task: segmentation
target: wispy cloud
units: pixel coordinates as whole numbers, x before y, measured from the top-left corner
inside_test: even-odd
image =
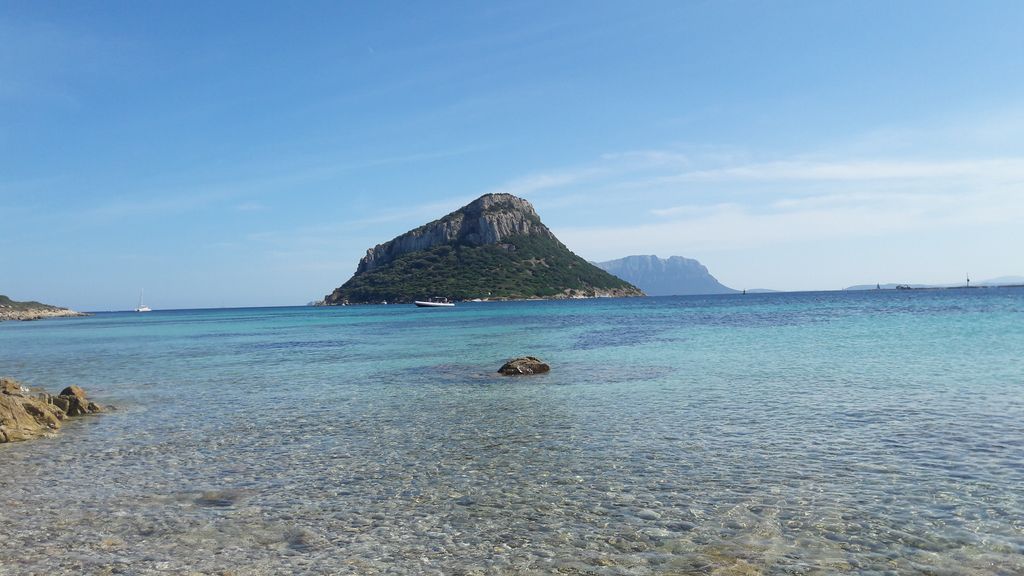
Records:
[[[650,210],[651,214],[660,217],[683,218],[691,218],[709,215],[726,211],[740,209],[741,207],[734,203],[721,203],[717,204],[690,204]]]
[[[461,196],[435,202],[424,203],[400,208],[385,209],[371,216],[346,222],[345,227],[363,227],[388,223],[405,222],[415,222],[419,224],[439,218],[474,200],[474,196]]]
[[[743,153],[682,153],[667,149],[604,154],[588,164],[523,177],[500,189],[528,194],[543,191],[537,198],[552,210],[557,235],[588,258],[603,259],[634,253],[694,254],[718,251],[761,250],[771,246],[818,246],[858,239],[941,233],[954,230],[965,234],[995,226],[1004,228],[1024,219],[1024,156],[910,158],[902,157],[831,157],[826,153],[784,156],[752,162]]]
[[[943,178],[1024,178],[1024,158],[991,158],[987,159],[967,159],[947,161],[868,160],[852,161],[822,161],[788,160],[684,172],[667,178],[666,182],[736,181],[753,182],[786,181],[824,181],[909,180],[923,180]]]
[[[537,192],[564,187],[593,179],[599,176],[609,174],[608,170],[599,166],[535,174],[512,180],[486,192],[490,193],[505,193],[523,197],[529,196]]]
[[[846,240],[930,231],[965,233],[977,228],[1017,222],[1024,219],[1024,197],[1021,190],[1005,189],[962,196],[921,194],[826,196],[780,201],[765,208],[735,204],[683,207],[663,221],[621,226],[565,227],[556,231],[567,245],[581,247],[590,258],[611,258],[633,253],[659,252],[683,255],[709,251],[758,249],[776,245],[827,242],[838,239]]]

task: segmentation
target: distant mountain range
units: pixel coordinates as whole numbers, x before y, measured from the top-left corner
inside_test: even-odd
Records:
[[[932,288],[949,288],[962,287],[966,285],[966,281],[948,284],[899,284],[893,283],[856,285],[845,288],[847,290],[896,289],[900,287],[917,289]],[[1020,276],[1003,276],[999,277],[970,283],[971,286],[984,287],[1015,286],[1019,286],[1024,285],[1024,277]]]
[[[697,260],[674,256],[665,259],[652,255],[634,255],[610,261],[594,263],[600,268],[638,287],[650,296],[721,294],[737,293],[738,291],[723,285]]]
[[[367,250],[352,278],[324,298],[323,305],[337,305],[351,303],[408,302],[435,297],[444,297],[456,300],[495,299],[570,298],[604,296],[643,296],[642,292],[631,284],[593,265],[569,250],[542,222],[529,202],[509,194],[487,194],[450,214]]]

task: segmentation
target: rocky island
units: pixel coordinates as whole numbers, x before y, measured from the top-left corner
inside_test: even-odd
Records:
[[[23,302],[15,301],[4,295],[0,295],[0,321],[9,320],[35,320],[44,318],[86,316],[86,314],[74,311],[69,309],[40,303],[35,301]]]
[[[446,297],[454,300],[487,299],[577,298],[611,296],[642,296],[643,292],[631,284],[604,271],[571,252],[542,222],[529,201],[508,194],[487,194],[454,212],[367,250],[352,278],[324,298],[323,305],[390,302],[409,302],[434,296]]]

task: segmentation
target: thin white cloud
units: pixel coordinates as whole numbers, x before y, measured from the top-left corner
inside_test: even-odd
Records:
[[[819,246],[870,238],[897,238],[918,233],[935,235],[950,231],[966,235],[993,227],[1004,229],[1024,219],[1024,157],[1010,156],[944,158],[828,158],[824,153],[814,156],[796,155],[757,162],[746,161],[743,154],[686,155],[673,151],[650,150],[605,154],[590,164],[518,179],[504,189],[522,192],[546,191],[542,201],[556,215],[565,212],[555,228],[556,235],[587,258],[599,260],[637,253],[693,254],[700,252],[761,250],[771,246]]]
[[[663,166],[686,167],[692,163],[690,155],[672,151],[656,150],[637,150],[628,152],[606,153],[601,156],[602,161],[618,162],[623,163],[628,166],[633,165]]]
[[[668,217],[675,218],[690,218],[737,210],[741,208],[740,205],[734,203],[702,204],[690,204],[650,210],[650,213],[656,216],[664,218]]]
[[[870,193],[847,195],[827,195],[780,201],[764,207],[731,203],[705,206],[681,206],[663,214],[672,217],[662,221],[625,226],[564,227],[555,231],[567,245],[585,248],[587,257],[605,259],[636,253],[662,252],[685,255],[699,251],[752,249],[776,245],[884,236],[890,234],[911,234],[917,231],[965,231],[1024,220],[1024,190],[1006,187],[998,190],[977,191],[963,194],[894,194]]]
[[[671,181],[684,182],[731,181],[760,182],[791,181],[847,181],[958,178],[1015,179],[1024,178],[1024,158],[996,158],[946,161],[867,160],[839,162],[788,160],[684,172],[670,177]]]
[[[372,216],[348,222],[345,226],[352,227],[363,227],[382,224],[400,222],[417,222],[417,225],[440,218],[472,201],[474,197],[469,196],[450,198],[442,201],[426,203],[401,208],[387,209]]]
[[[505,193],[523,197],[528,196],[536,192],[572,185],[607,174],[607,170],[600,167],[588,167],[586,168],[574,169],[557,172],[541,173],[513,180],[488,191],[487,193]]]

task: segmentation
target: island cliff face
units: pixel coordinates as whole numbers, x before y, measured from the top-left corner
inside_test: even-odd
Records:
[[[360,261],[353,277],[326,297],[324,303],[330,305],[349,303],[405,302],[437,296],[455,299],[564,298],[604,296],[640,296],[642,292],[628,283],[599,269],[568,250],[541,221],[535,210],[526,200],[507,194],[487,194],[458,210],[370,249]]]
[[[719,283],[699,261],[678,256],[663,259],[653,255],[637,255],[595,264],[599,267],[639,287],[650,296],[681,295],[724,294],[738,292]]]
[[[368,272],[390,263],[401,256],[413,252],[425,250],[441,245],[453,243],[475,246],[500,243],[515,236],[534,236],[557,241],[552,233],[541,222],[533,207],[527,201],[509,194],[488,194],[453,213],[404,234],[386,243],[370,248],[359,263],[356,274]]]

